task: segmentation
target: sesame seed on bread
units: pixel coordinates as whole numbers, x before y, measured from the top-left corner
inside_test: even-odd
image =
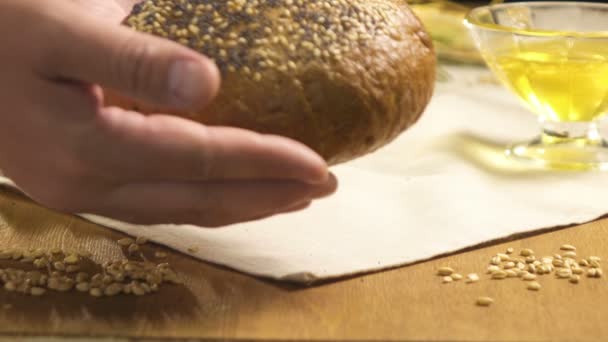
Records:
[[[421,23],[403,0],[145,0],[134,7],[124,24],[136,30],[169,39],[189,47],[213,59],[221,72],[222,84],[218,97],[205,109],[188,113],[174,111],[169,108],[156,108],[108,91],[106,102],[146,112],[163,112],[187,117],[208,125],[229,125],[266,133],[283,135],[304,143],[319,153],[332,165],[365,155],[387,144],[418,120],[432,96],[435,73],[435,56],[430,39]]]

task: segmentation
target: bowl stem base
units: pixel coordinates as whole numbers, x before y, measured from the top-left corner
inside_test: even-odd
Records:
[[[546,169],[567,170],[608,170],[608,142],[600,136],[596,122],[542,122],[542,133],[536,138],[527,142],[513,144],[507,148],[506,154],[511,157],[523,162],[531,163]]]

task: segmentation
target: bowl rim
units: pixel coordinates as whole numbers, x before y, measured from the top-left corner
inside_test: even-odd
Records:
[[[467,12],[463,21],[464,25],[470,29],[476,28],[513,34],[528,36],[543,37],[598,38],[608,38],[608,31],[602,31],[584,32],[561,30],[521,29],[497,24],[481,22],[475,19],[475,15],[481,11],[490,9],[514,7],[543,7],[548,6],[577,7],[602,7],[608,10],[608,3],[585,2],[571,1],[524,1],[520,2],[492,4],[475,7]]]

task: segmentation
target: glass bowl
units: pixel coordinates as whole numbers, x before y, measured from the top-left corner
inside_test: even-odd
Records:
[[[507,88],[520,98],[530,111],[539,117],[540,134],[529,141],[513,144],[506,149],[507,154],[518,159],[536,163],[550,169],[608,169],[608,145],[599,132],[598,124],[608,111],[608,4],[584,2],[517,2],[477,7],[468,13],[464,22],[470,31],[477,48],[488,66]]]

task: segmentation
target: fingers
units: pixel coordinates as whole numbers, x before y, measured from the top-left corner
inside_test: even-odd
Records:
[[[161,223],[192,224],[208,227],[217,227],[260,218],[283,212],[289,212],[307,207],[311,200],[325,196],[336,191],[337,180],[332,176],[325,184],[312,185],[297,182],[283,181],[254,182],[250,181],[236,182],[219,182],[203,184],[191,182],[176,183],[134,184],[121,187],[106,196],[101,204],[101,214],[138,224],[157,224]]]
[[[161,116],[147,118],[136,113],[125,112],[118,109],[98,108],[92,111],[95,120],[88,132],[84,130],[73,145],[80,150],[82,158],[89,158],[90,165],[98,165],[102,172],[127,179],[157,180],[252,179],[293,179],[312,183],[326,181],[328,173],[326,163],[315,153],[301,144],[283,138],[260,135],[242,130],[223,128],[207,128],[189,121]],[[82,13],[73,5],[61,7],[70,22],[59,23],[62,39],[49,45],[48,66],[52,66],[50,76],[116,88],[122,92],[164,105],[188,107],[194,104],[201,105],[211,100],[220,84],[217,68],[208,60],[197,53],[166,40],[138,33],[123,27],[114,26]],[[88,106],[72,111],[87,117]]]
[[[210,102],[218,92],[220,80],[219,71],[212,61],[194,51],[167,40],[136,32],[128,28],[112,24],[83,12],[79,6],[61,6],[66,13],[63,17],[64,22],[58,23],[62,38],[48,45],[44,70],[50,78],[75,80],[88,83],[98,84],[155,105],[179,109],[200,109]]]
[[[295,180],[310,183],[321,183],[326,182],[329,174],[325,161],[310,149],[299,143],[282,137],[263,135],[242,129],[223,127],[206,127],[181,118],[161,115],[145,116],[115,108],[102,109],[98,122],[86,135],[79,144],[83,158],[87,158],[102,171],[107,171],[120,176],[124,180],[145,180],[149,181],[166,180],[197,180],[278,179]]]

